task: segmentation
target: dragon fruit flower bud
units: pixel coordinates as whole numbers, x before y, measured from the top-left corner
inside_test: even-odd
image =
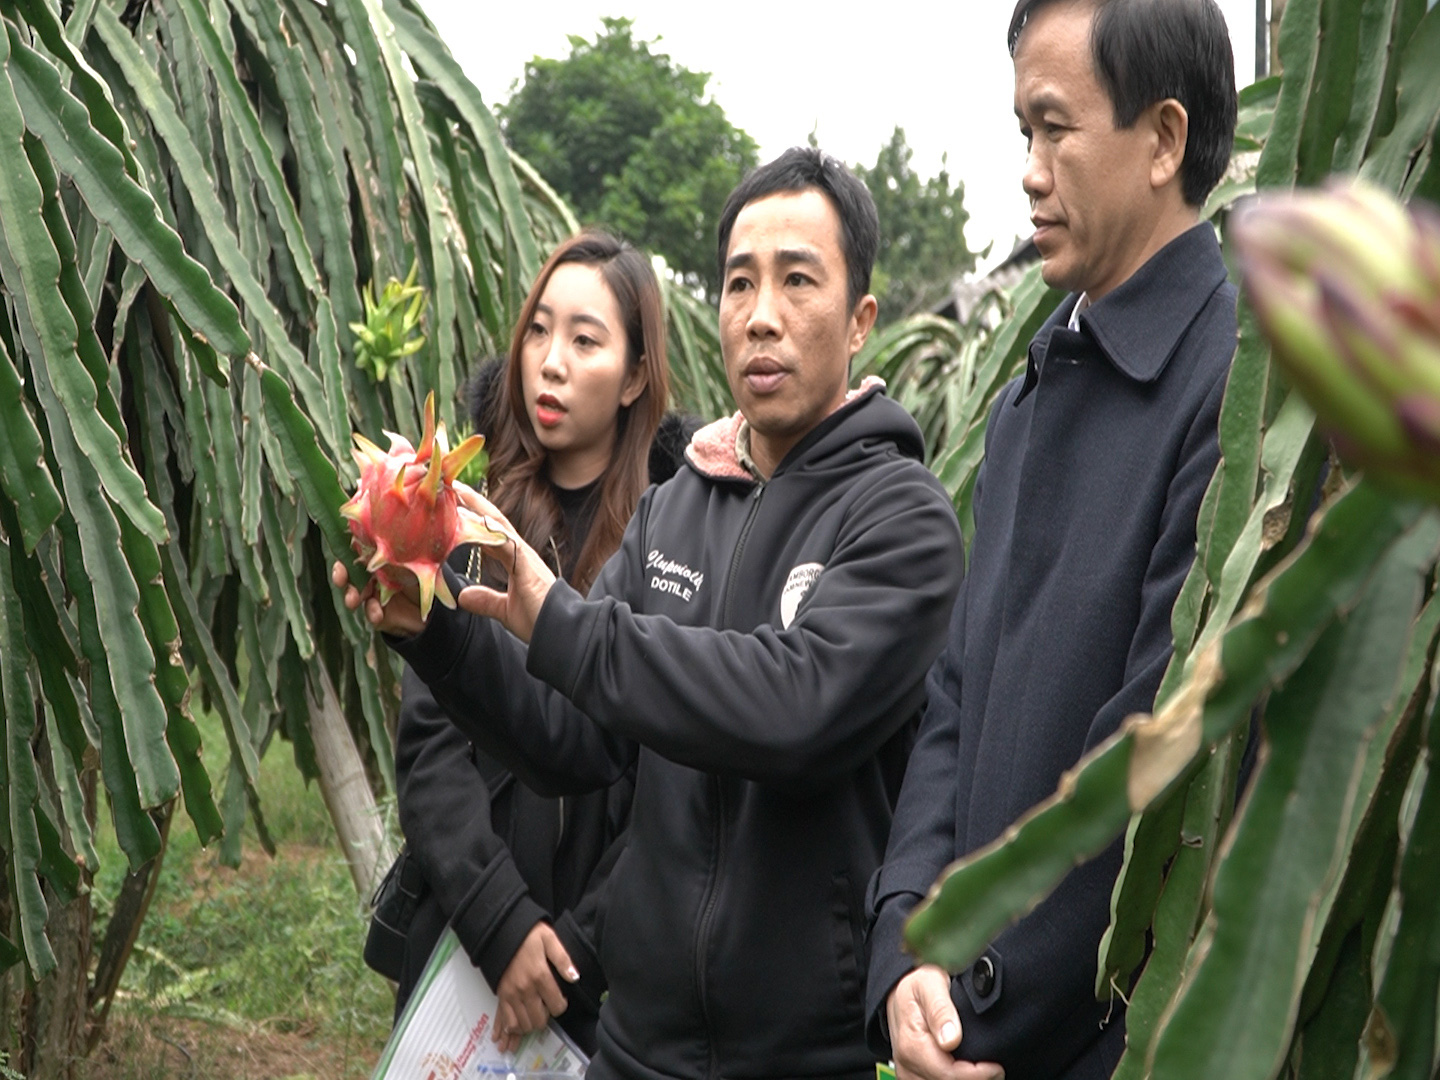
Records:
[[[483,437],[475,434],[450,451],[444,423],[436,425],[433,391],[425,402],[425,433],[418,451],[402,436],[386,431],[391,447],[386,452],[357,432],[353,454],[361,474],[357,492],[340,510],[349,522],[353,546],[376,578],[382,604],[401,590],[405,570],[419,582],[421,618],[427,618],[435,596],[452,609],[457,605],[440,569],[450,552],[463,543],[502,544],[511,538],[460,503],[453,480],[482,447]]]
[[[1343,457],[1396,488],[1440,502],[1440,218],[1428,207],[1407,208],[1388,193],[1361,181],[1319,189],[1263,195],[1237,210],[1231,228],[1247,296],[1272,346],[1276,361],[1314,409]]]

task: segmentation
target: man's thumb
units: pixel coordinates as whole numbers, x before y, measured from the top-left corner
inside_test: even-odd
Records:
[[[949,1051],[955,1050],[959,1045],[961,1037],[961,1029],[957,1012],[948,994],[934,995],[930,1003],[927,1017],[928,1025],[940,1048]]]
[[[503,613],[507,594],[484,586],[470,585],[461,590],[457,599],[460,608],[473,614],[499,619]]]
[[[563,944],[552,929],[542,934],[542,940],[545,954],[549,963],[569,981],[573,983],[578,981],[580,976]]]

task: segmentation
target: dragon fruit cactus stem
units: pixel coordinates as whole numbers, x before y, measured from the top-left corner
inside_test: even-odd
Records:
[[[418,451],[405,437],[386,431],[391,446],[384,452],[361,434],[355,433],[353,454],[361,473],[358,491],[340,510],[348,520],[356,551],[376,578],[382,604],[402,589],[403,578],[396,574],[397,568],[409,571],[419,582],[421,618],[427,618],[435,596],[452,609],[457,603],[440,570],[451,550],[464,543],[503,544],[511,538],[459,503],[453,480],[482,447],[484,437],[474,434],[450,451],[444,423],[436,424],[433,391],[425,402],[425,433]]]

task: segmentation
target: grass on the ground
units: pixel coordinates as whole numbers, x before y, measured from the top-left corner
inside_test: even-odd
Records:
[[[317,785],[304,786],[287,744],[276,740],[261,763],[259,786],[262,810],[279,852],[273,861],[263,853],[248,820],[239,871],[220,866],[218,845],[203,849],[184,810],[177,810],[156,894],[108,1021],[106,1038],[91,1056],[86,1080],[210,1080],[290,1080],[368,1077],[389,1031],[394,998],[387,983],[363,964],[361,953],[367,924]],[[97,940],[127,868],[103,806],[96,839],[102,867],[95,883]],[[229,754],[217,719],[197,714],[206,749],[205,760],[218,798]]]

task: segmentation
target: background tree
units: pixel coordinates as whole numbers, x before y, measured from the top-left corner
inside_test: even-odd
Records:
[[[871,288],[879,302],[879,321],[881,326],[929,308],[945,294],[954,278],[974,269],[977,255],[968,248],[963,230],[969,216],[963,206],[964,184],[958,181],[953,187],[944,164],[936,176],[923,182],[910,165],[913,153],[900,126],[896,126],[888,143],[880,151],[873,166],[855,165],[855,171],[871,190],[880,220],[881,242]]]
[[[650,47],[659,41],[636,41],[629,19],[606,18],[594,42],[571,35],[571,54],[563,59],[536,58],[527,65],[524,80],[498,112],[510,143],[568,201],[582,221],[603,222],[637,244],[660,254],[689,283],[715,291],[714,240],[719,211],[728,192],[757,160],[755,140],[728,121],[721,106],[705,96],[709,74],[691,71]]]

